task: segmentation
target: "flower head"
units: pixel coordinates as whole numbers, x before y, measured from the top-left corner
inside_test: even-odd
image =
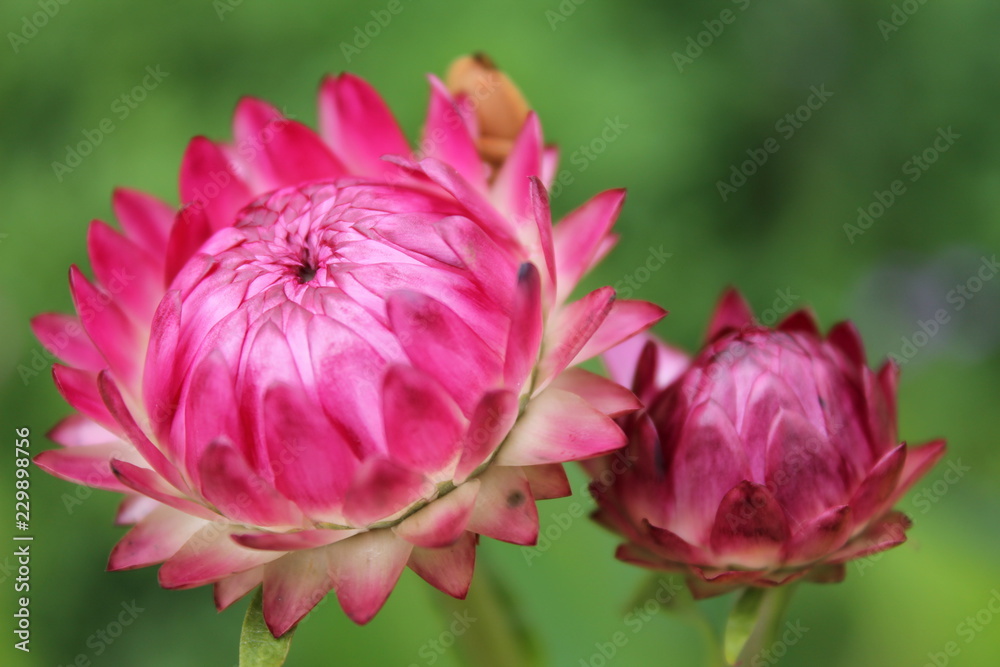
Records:
[[[489,83],[453,95],[435,78],[420,153],[412,151],[384,102],[367,83],[349,74],[326,80],[320,92],[320,135],[256,99],[241,100],[235,114],[233,144],[194,138],[181,163],[179,211],[137,191],[118,190],[113,204],[123,232],[96,221],[88,234],[93,282],[74,266],[69,277],[77,315],[41,315],[32,322],[37,335],[64,363],[53,368],[57,388],[78,412],[58,425],[50,436],[64,447],[39,454],[37,465],[65,479],[127,494],[117,520],[135,525],[113,550],[108,567],[114,571],[160,563],[159,582],[170,589],[214,584],[216,603],[222,609],[262,582],[265,619],[276,637],[289,629],[332,588],[348,616],[362,624],[376,615],[405,566],[450,595],[465,596],[480,534],[519,544],[533,544],[539,528],[535,501],[570,493],[561,462],[600,455],[625,443],[613,418],[639,407],[633,395],[609,381],[571,366],[653,324],[664,312],[651,304],[616,299],[608,287],[569,302],[575,284],[614,244],[610,230],[624,198],[621,190],[602,193],[552,227],[545,186],[554,173],[556,151],[543,145],[538,119],[529,112],[508,151],[480,157],[477,111],[491,91]]]
[[[615,379],[632,386],[647,408],[622,420],[628,434],[627,458],[606,457],[585,463],[595,479],[592,488],[599,505],[595,519],[627,539],[616,554],[622,561],[683,573],[696,596],[707,597],[741,586],[773,586],[804,577],[816,581],[839,581],[844,575],[844,563],[903,543],[910,521],[892,506],[945,452],[943,440],[912,448],[897,442],[896,421],[897,366],[887,361],[876,374],[867,367],[862,342],[851,323],[838,324],[823,338],[811,313],[798,310],[773,329],[755,323],[749,308],[737,292],[726,293],[712,320],[704,347],[692,358],[653,339],[640,335],[604,355]]]

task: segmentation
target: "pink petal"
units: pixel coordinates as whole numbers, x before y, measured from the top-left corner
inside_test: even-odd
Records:
[[[318,604],[334,586],[334,580],[329,572],[331,551],[324,549],[289,554],[269,564],[264,568],[263,589],[263,612],[266,624],[275,637],[279,637],[287,632]]]
[[[573,493],[567,476],[562,464],[544,464],[522,467],[522,471],[527,478],[532,495],[537,500],[543,500],[567,497]]]
[[[899,481],[889,500],[882,505],[886,508],[890,507],[900,500],[910,488],[930,471],[946,453],[946,442],[942,439],[938,439],[917,447],[908,447],[905,462],[899,477]]]
[[[363,456],[386,453],[381,387],[377,381],[357,382],[358,377],[380,377],[384,372],[385,358],[372,346],[378,342],[372,339],[372,328],[379,325],[373,322],[360,323],[351,329],[336,320],[350,321],[345,313],[327,311],[330,317],[314,317],[308,324],[309,353],[317,387],[321,388],[319,399],[328,418],[338,421],[350,435],[350,440],[357,445]],[[364,331],[368,341],[363,336],[354,331]]]
[[[621,385],[632,388],[641,399],[645,399],[655,392],[664,388],[675,380],[690,364],[690,357],[682,351],[667,345],[654,336],[647,333],[640,333],[607,350],[602,357],[612,380]]]
[[[828,510],[801,527],[794,533],[785,548],[784,562],[804,563],[820,559],[842,547],[849,537],[853,526],[850,507],[846,504]]]
[[[867,423],[860,424],[861,428],[867,427],[870,442],[874,444],[875,451],[882,452],[892,447],[898,442],[896,416],[890,413],[890,405],[882,391],[877,377],[866,368],[859,368],[866,411]]]
[[[180,198],[185,208],[181,213],[181,217],[190,210],[203,212],[209,230],[214,231],[234,225],[237,212],[252,200],[253,194],[245,183],[237,174],[232,163],[221,148],[209,139],[199,136],[191,140],[183,157],[180,172]],[[194,250],[200,243],[193,243],[197,235],[192,235],[193,229],[183,233],[193,241],[184,245]],[[170,235],[177,236],[180,219]]]
[[[265,191],[317,180],[331,180],[346,175],[347,170],[315,133],[303,124],[284,117],[277,109],[263,101],[252,98],[243,98],[238,105],[234,117],[234,136],[236,140],[236,150]]]
[[[481,483],[475,478],[459,486],[445,496],[437,498],[393,528],[396,534],[416,546],[427,548],[436,548],[445,547],[455,543],[464,532],[472,513]]]
[[[282,557],[283,553],[248,549],[238,545],[229,538],[235,527],[220,523],[211,523],[198,531],[171,557],[161,567],[158,574],[160,585],[167,589],[191,588],[215,582],[231,575],[249,570]]]
[[[449,165],[433,158],[425,158],[418,164],[424,174],[447,192],[470,213],[470,219],[476,221],[481,227],[500,247],[513,253],[523,253],[523,247],[516,237],[516,228],[511,220],[501,215],[482,194]]]
[[[471,410],[481,391],[491,389],[498,381],[502,370],[500,358],[495,351],[490,349],[471,327],[445,305],[425,295],[408,291],[398,291],[389,296],[387,307],[390,322],[413,365],[437,379],[466,412]]]
[[[828,508],[842,504],[847,500],[849,489],[845,488],[840,469],[840,459],[830,448],[827,437],[821,433],[799,412],[779,408],[767,436],[766,483],[772,488],[779,502],[788,512],[789,521],[796,525],[809,520]],[[754,414],[747,417],[745,422],[758,416]]]
[[[53,378],[57,389],[64,399],[74,408],[87,417],[111,432],[117,434],[121,434],[121,427],[110,413],[101,398],[97,383],[97,377],[94,373],[64,366],[55,363],[52,368]]]
[[[473,575],[478,535],[467,531],[453,544],[444,548],[429,549],[414,547],[407,565],[417,574],[431,585],[451,596],[461,599],[466,597]]]
[[[640,567],[659,570],[666,569],[667,564],[657,555],[642,547],[629,543],[618,545],[615,554],[615,558],[623,562]]]
[[[486,393],[477,405],[471,417],[462,445],[462,454],[455,472],[454,479],[457,484],[462,482],[491,456],[496,449],[507,436],[517,419],[519,407],[517,396],[512,392],[501,390]]]
[[[777,330],[791,333],[798,332],[803,333],[810,337],[821,338],[821,333],[815,315],[811,310],[806,309],[802,309],[793,312],[787,317],[777,326]]]
[[[331,544],[357,535],[361,531],[352,529],[312,529],[287,532],[269,532],[235,533],[231,536],[236,543],[251,549],[255,549],[286,552],[313,549]]]
[[[889,549],[906,541],[906,532],[912,525],[908,517],[900,512],[890,512],[867,527],[863,533],[852,540],[845,546],[826,561],[827,563],[836,564],[863,557]]]
[[[493,465],[478,478],[481,485],[475,508],[468,524],[468,530],[503,541],[521,545],[534,545],[537,541],[539,527],[537,510],[527,477],[520,468]]]
[[[604,287],[590,293],[581,299],[562,308],[555,315],[546,335],[544,349],[536,381],[536,392],[546,386],[553,378],[570,364],[601,325],[610,312],[615,296],[614,290],[610,287]]]
[[[265,566],[260,566],[226,577],[215,582],[214,587],[214,601],[218,612],[226,609],[262,583],[264,574]]]
[[[174,381],[174,376],[178,372],[176,359],[181,317],[181,301],[179,292],[172,290],[165,295],[154,316],[146,357],[145,368],[143,376],[143,401],[150,419],[152,431],[159,439],[167,435],[179,402],[176,394],[179,383]]]
[[[465,425],[461,411],[442,386],[430,376],[408,366],[394,365],[389,367],[383,382],[383,393],[386,439],[389,456],[397,463],[414,471],[431,474],[440,470],[453,461],[459,453]]]
[[[511,150],[497,174],[492,187],[492,196],[498,207],[512,217],[519,227],[533,219],[532,203],[529,177],[541,175],[542,132],[537,115],[530,111]]]
[[[111,552],[107,568],[110,572],[144,567],[162,562],[173,556],[188,540],[197,531],[204,526],[204,521],[169,507],[160,505],[134,527],[119,541]]]
[[[557,172],[559,157],[559,149],[555,146],[546,146],[543,150],[541,161],[541,180],[547,189],[551,189],[553,183]]]
[[[130,383],[138,378],[141,372],[141,356],[138,349],[134,327],[115,302],[113,296],[95,286],[85,278],[75,265],[70,268],[70,287],[75,308],[80,317],[87,334],[115,373]]]
[[[676,534],[669,530],[657,527],[644,520],[644,523],[649,535],[657,546],[656,553],[666,559],[680,563],[703,564],[711,562],[711,558],[703,549],[691,544]]]
[[[368,459],[361,466],[354,477],[344,503],[344,515],[353,526],[366,526],[377,521],[388,519],[421,500],[432,496],[436,490],[427,478],[416,472],[401,467],[395,463],[386,459]]]
[[[726,331],[731,329],[740,330],[751,325],[753,321],[753,313],[749,305],[744,298],[736,289],[730,288],[722,296],[715,310],[706,335],[706,341],[712,341]]]
[[[545,283],[546,302],[551,303],[555,293],[557,282],[557,269],[555,261],[552,220],[548,192],[537,176],[529,177],[530,186],[529,191],[532,204],[533,215],[537,230],[537,234],[545,269],[544,275]],[[532,254],[537,256],[537,251]]]
[[[34,457],[33,462],[43,470],[61,479],[95,488],[123,493],[129,491],[128,487],[121,484],[112,472],[111,465],[112,458],[130,454],[126,445],[120,443],[81,446],[43,451]]]
[[[202,505],[183,497],[179,496],[177,490],[168,484],[152,470],[134,465],[125,461],[114,459],[111,463],[112,470],[117,478],[126,486],[137,492],[190,515],[209,521],[216,521],[221,517]]]
[[[270,483],[260,477],[252,470],[243,457],[229,442],[215,441],[204,450],[198,465],[203,497],[228,518],[245,524],[261,526],[281,526],[302,523],[302,513],[295,505],[276,491]]]
[[[136,322],[144,324],[150,320],[164,292],[163,268],[158,256],[152,255],[102,222],[96,220],[91,223],[88,233],[88,252],[96,277],[101,284]]]
[[[532,264],[526,263],[521,265],[518,275],[505,358],[504,378],[507,385],[518,392],[529,377],[538,359],[544,326],[541,295],[541,281],[537,268]]]
[[[136,423],[129,409],[126,405],[116,384],[107,371],[102,371],[98,378],[98,384],[101,395],[108,409],[122,429],[129,442],[133,444],[141,456],[152,466],[154,470],[168,482],[183,493],[187,492],[189,488],[177,469],[156,446],[149,439],[141,428]]]
[[[860,334],[853,323],[846,321],[838,324],[832,328],[827,337],[828,342],[841,351],[852,364],[859,367],[867,365],[864,347]]]
[[[343,503],[352,475],[358,464],[348,444],[334,426],[324,415],[313,408],[300,387],[296,389],[280,383],[267,391],[264,402],[264,436],[277,491],[295,503],[307,514],[317,516],[336,509]]]
[[[633,393],[621,385],[601,376],[579,368],[571,368],[560,374],[549,387],[571,392],[581,397],[590,405],[602,413],[610,417],[619,417],[637,410],[643,406]]]
[[[619,214],[625,198],[625,191],[620,189],[602,192],[563,218],[554,228],[553,239],[555,262],[559,277],[558,281],[557,302],[561,303],[565,301],[576,286],[580,279],[593,264],[601,243],[607,238],[611,228]]]
[[[167,244],[164,274],[165,284],[170,285],[185,266],[189,260],[211,236],[213,231],[212,222],[206,209],[198,203],[194,203],[182,209],[178,213]]]
[[[481,191],[486,191],[485,167],[479,156],[475,143],[464,121],[462,112],[440,80],[433,76],[429,76],[430,88],[430,96],[429,107],[419,150],[423,156],[436,158],[454,167],[468,182]]]
[[[132,525],[139,522],[150,514],[156,509],[161,507],[161,503],[149,497],[134,493],[129,489],[127,494],[122,500],[117,511],[115,518],[115,525]]]
[[[119,436],[109,431],[89,418],[79,414],[73,414],[63,419],[46,434],[48,438],[64,446],[71,447],[115,443],[120,441]]]
[[[162,256],[166,248],[169,232],[175,217],[175,211],[171,206],[145,193],[125,188],[117,188],[113,194],[113,209],[116,217],[131,240],[155,257]]]
[[[690,543],[701,543],[708,540],[720,504],[727,493],[748,476],[749,468],[744,447],[732,422],[717,403],[708,400],[692,410],[678,435],[664,443],[663,461],[668,470],[673,470],[672,485],[673,506],[686,508],[671,518],[670,529]]]
[[[667,315],[667,311],[652,303],[634,300],[615,300],[607,316],[571,363],[577,364],[598,355],[621,342],[647,329]]]
[[[571,461],[589,458],[613,451],[625,445],[626,437],[614,421],[589,405],[586,401],[575,394],[555,388],[550,388],[531,401],[497,454],[496,463],[507,466],[533,465]]]
[[[855,491],[849,503],[852,509],[855,526],[861,525],[866,522],[883,507],[898,486],[907,456],[907,449],[905,444],[901,444],[882,457],[875,465],[861,484]]]
[[[716,556],[727,562],[738,562],[740,566],[747,568],[766,567],[777,561],[783,545],[790,535],[788,522],[780,504],[766,487],[744,480],[729,491],[720,503],[709,541]]]
[[[345,73],[335,78],[329,77],[323,82],[319,98],[319,123],[324,140],[350,169],[352,173],[374,176],[385,174],[388,166],[380,157],[386,154],[410,155],[409,147],[403,134],[388,107],[376,91],[367,82],[354,75]]]
[[[371,620],[383,605],[394,587],[413,550],[412,545],[395,535],[391,530],[373,530],[330,546],[330,572],[335,584],[337,596],[343,610],[355,623],[364,624]]]
[[[184,428],[177,435],[176,440],[183,443],[183,457],[187,469],[191,472],[195,486],[200,486],[199,474],[199,462],[205,449],[215,440],[224,439],[231,443],[242,443],[244,439],[240,410],[234,394],[234,379],[221,352],[217,348],[201,359],[190,375],[181,403],[183,411],[177,420]]]
[[[59,313],[45,313],[32,318],[31,327],[34,334],[46,349],[68,365],[87,371],[96,372],[107,366],[105,360],[86,333],[78,317]]]
[[[498,286],[515,284],[519,270],[510,252],[501,248],[482,228],[468,218],[460,216],[451,216],[434,224],[437,231],[484,291],[492,291]]]

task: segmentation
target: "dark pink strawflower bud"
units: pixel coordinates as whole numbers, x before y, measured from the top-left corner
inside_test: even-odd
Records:
[[[710,326],[705,346],[693,359],[648,336],[638,336],[604,354],[614,379],[632,388],[648,408],[621,419],[630,440],[622,455],[585,462],[595,480],[591,486],[599,505],[594,519],[627,539],[617,552],[618,559],[643,566],[683,573],[696,597],[708,597],[742,586],[773,586],[804,578],[815,581],[840,581],[847,562],[903,543],[910,520],[892,507],[936,462],[946,450],[942,439],[914,448],[897,442],[896,417],[897,366],[887,361],[876,374],[867,367],[862,343],[852,323],[840,323],[823,338],[811,313],[799,310],[773,329],[755,323],[748,305],[735,290],[724,295]]]

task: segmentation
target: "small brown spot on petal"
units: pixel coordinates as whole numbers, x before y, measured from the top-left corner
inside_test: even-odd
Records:
[[[507,504],[509,508],[517,508],[525,502],[526,498],[525,494],[518,490],[517,490],[510,493],[507,498]]]

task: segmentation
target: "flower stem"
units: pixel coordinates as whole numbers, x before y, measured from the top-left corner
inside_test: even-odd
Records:
[[[775,642],[796,585],[792,584],[772,588],[756,589],[759,600],[756,618],[754,622],[752,631],[733,665],[743,666],[753,664],[753,658],[772,646]]]
[[[463,664],[481,667],[507,667],[514,665],[529,667],[538,667],[543,664],[538,643],[519,614],[509,594],[503,587],[481,554],[476,566],[476,575],[465,600],[457,600],[443,593],[435,594],[434,599],[449,625],[462,628],[461,633],[456,632],[455,649],[461,656]]]

